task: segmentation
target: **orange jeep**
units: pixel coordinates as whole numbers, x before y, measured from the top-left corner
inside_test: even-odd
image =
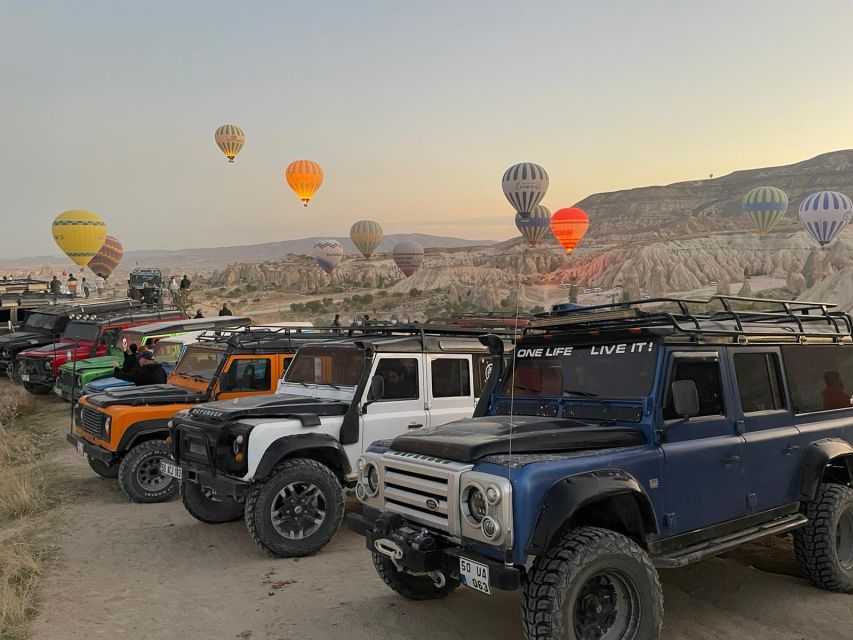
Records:
[[[178,491],[179,482],[160,473],[160,459],[171,457],[167,442],[169,421],[178,412],[203,402],[272,393],[298,348],[303,344],[330,338],[329,334],[313,333],[311,329],[254,328],[211,331],[201,335],[197,343],[189,346],[165,384],[118,388],[102,393],[82,397],[75,408],[75,426],[66,438],[88,462],[95,473],[108,478],[118,478],[121,489],[134,501],[148,503],[166,501]]]

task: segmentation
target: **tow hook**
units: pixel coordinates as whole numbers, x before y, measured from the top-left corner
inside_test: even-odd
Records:
[[[376,551],[389,558],[396,564],[403,556],[403,550],[399,545],[392,541],[385,539],[379,539],[374,542],[374,545]]]

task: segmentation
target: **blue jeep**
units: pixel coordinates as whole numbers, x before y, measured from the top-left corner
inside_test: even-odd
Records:
[[[523,629],[527,639],[658,639],[664,611],[657,568],[677,568],[766,536],[793,533],[795,554],[804,572],[818,588],[853,593],[853,406],[845,382],[853,388],[853,323],[848,315],[820,303],[717,297],[707,301],[660,299],[555,312],[528,325],[505,372],[498,339],[481,338],[492,346],[495,371],[473,417],[374,444],[359,461],[356,494],[364,504],[363,514],[350,514],[349,528],[365,537],[378,574],[389,587],[408,599],[438,599],[462,584],[482,592],[523,589]]]

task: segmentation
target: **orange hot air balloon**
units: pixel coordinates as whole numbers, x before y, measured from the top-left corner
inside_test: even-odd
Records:
[[[565,208],[557,211],[552,215],[550,223],[552,231],[554,235],[564,247],[568,254],[571,254],[577,245],[586,233],[589,226],[589,217],[581,208]]]
[[[313,196],[320,187],[323,181],[323,172],[319,164],[310,160],[298,160],[289,164],[285,171],[285,178],[288,184],[302,201],[306,207]]]

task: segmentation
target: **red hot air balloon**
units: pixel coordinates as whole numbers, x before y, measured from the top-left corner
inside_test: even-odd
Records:
[[[424,259],[424,249],[418,244],[411,241],[402,241],[395,246],[392,253],[394,262],[407,278],[417,271]]]
[[[112,236],[107,236],[103,245],[96,255],[89,261],[88,266],[92,272],[107,279],[120,262],[123,256],[123,247],[119,240]]]
[[[568,253],[570,255],[587,231],[589,226],[589,217],[582,209],[576,208],[565,208],[557,211],[553,214],[550,221],[552,232]]]

